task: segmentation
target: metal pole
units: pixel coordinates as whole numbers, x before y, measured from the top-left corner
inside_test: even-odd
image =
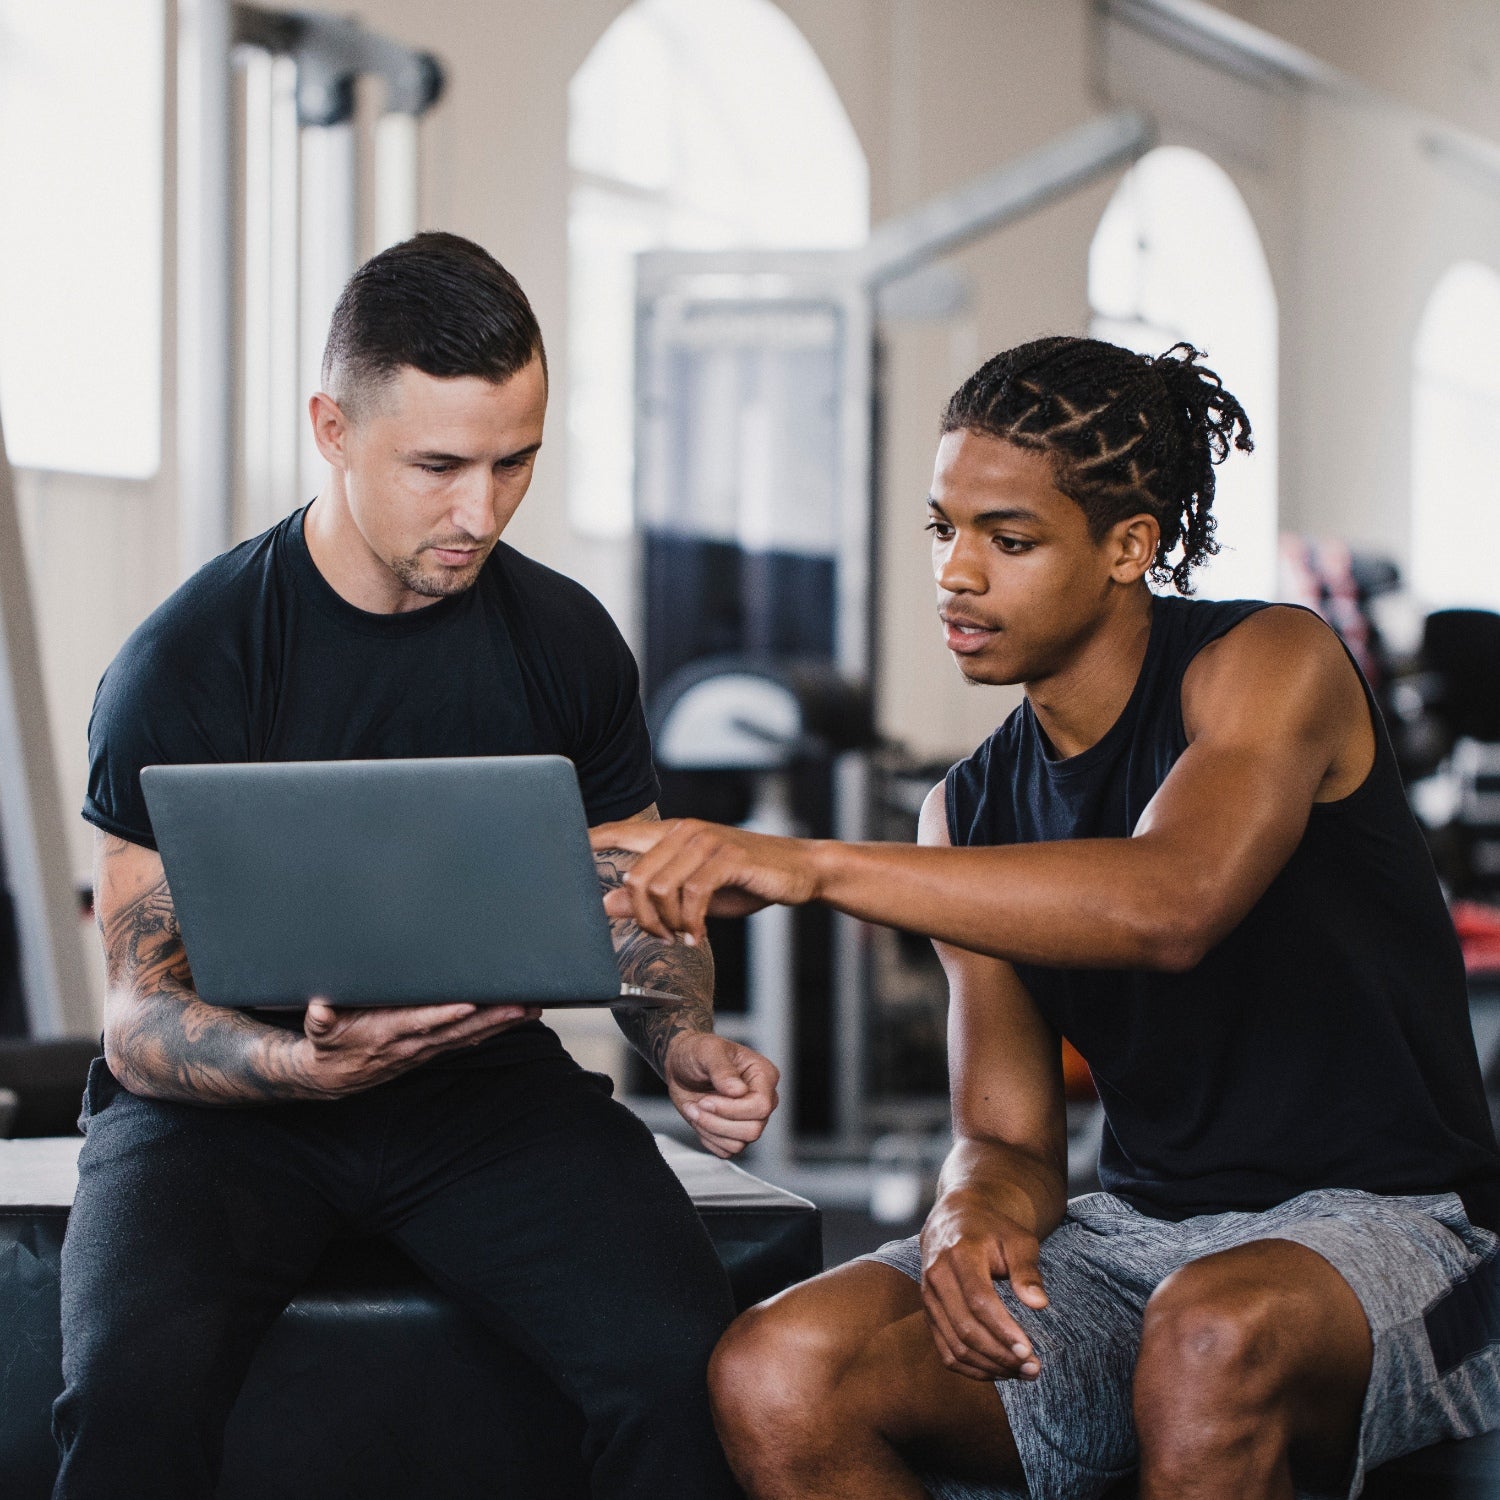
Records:
[[[278,415],[272,404],[272,255],[273,157],[271,135],[274,59],[263,50],[246,48],[241,62],[245,103],[244,140],[242,382],[244,516],[248,532],[259,533],[272,523],[276,499],[270,470],[274,428]]]
[[[179,560],[185,575],[230,545],[233,468],[233,146],[231,128],[230,0],[179,0],[178,17],[177,251]]]
[[[1067,196],[1101,176],[1132,163],[1155,143],[1155,127],[1147,117],[1132,110],[1097,117],[996,170],[877,227],[859,255],[862,279],[874,286],[911,274],[933,260]]]
[[[321,387],[321,361],[331,316],[340,292],[357,265],[357,137],[352,119],[336,124],[302,127],[301,194],[302,241],[299,310],[301,402]],[[312,440],[311,428],[303,415],[299,486],[304,500],[316,494],[324,482],[325,465]]]
[[[265,521],[270,525],[312,496],[299,492],[299,456],[307,421],[301,407],[298,297],[300,230],[300,152],[296,97],[297,67],[292,57],[275,56],[272,67],[271,134],[271,282],[270,408],[273,414],[269,475],[276,510]]]
[[[375,130],[374,175],[375,251],[380,250],[404,240],[416,233],[419,225],[419,117],[413,113],[386,113],[377,122]]]
[[[778,1182],[794,1168],[794,1121],[799,1083],[795,1068],[795,955],[794,912],[788,907],[771,905],[746,917],[748,1008],[753,1046],[776,1063],[780,1071],[780,1104],[753,1149],[754,1167]],[[778,768],[755,775],[756,799],[749,818],[742,826],[754,832],[790,837],[798,831],[792,812],[787,771]]]
[[[95,1026],[84,966],[77,905],[60,795],[13,478],[0,430],[0,831],[3,835],[4,869],[16,916],[24,997],[30,1034],[36,1037],[91,1034]]]

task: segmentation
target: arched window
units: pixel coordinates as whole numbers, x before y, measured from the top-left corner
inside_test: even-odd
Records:
[[[637,0],[616,19],[588,56],[570,85],[569,338],[568,467],[569,515],[578,529],[600,535],[622,535],[630,530],[633,435],[634,255],[651,248],[821,248],[857,246],[868,234],[867,166],[846,114],[820,62],[794,24],[769,0]]]
[[[1500,483],[1495,466],[1495,434],[1500,428],[1500,272],[1468,260],[1454,265],[1441,277],[1429,300],[1414,345],[1412,440],[1412,586],[1429,606],[1500,608]]]
[[[1254,455],[1234,454],[1219,471],[1214,513],[1222,552],[1196,572],[1198,594],[1211,598],[1274,597],[1277,559],[1277,304],[1268,266],[1251,214],[1229,176],[1207,156],[1184,147],[1162,147],[1147,154],[1126,173],[1101,219],[1090,249],[1089,286],[1093,335],[1147,353],[1158,354],[1180,339],[1196,345],[1249,413],[1257,446]]]

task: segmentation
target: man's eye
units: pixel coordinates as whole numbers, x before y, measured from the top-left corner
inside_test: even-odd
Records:
[[[1008,536],[1000,536],[996,539],[1002,551],[1016,555],[1027,552],[1035,545],[1030,539]]]
[[[446,474],[452,472],[454,465],[443,463],[430,464],[426,462],[417,466],[424,472],[432,474]]]
[[[953,535],[953,528],[945,523],[929,520],[922,529],[933,534],[938,540],[947,540]]]

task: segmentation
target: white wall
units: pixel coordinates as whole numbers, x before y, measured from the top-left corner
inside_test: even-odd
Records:
[[[1150,43],[1114,35],[1106,48],[1087,0],[782,0],[825,63],[869,159],[875,222],[1025,151],[1119,99],[1145,103],[1161,118],[1164,138],[1210,151],[1234,177],[1264,236],[1282,312],[1282,511],[1286,524],[1406,551],[1410,345],[1426,295],[1446,265],[1463,255],[1500,266],[1500,183],[1485,185],[1439,165],[1412,145],[1412,130],[1367,109],[1235,85]],[[529,291],[547,335],[554,376],[553,429],[531,494],[510,535],[516,544],[590,584],[629,628],[635,616],[631,549],[579,537],[566,525],[560,420],[566,388],[566,84],[623,0],[580,0],[544,7],[518,0],[364,0],[357,11],[367,23],[441,55],[449,69],[450,89],[424,129],[424,224],[472,235],[500,257]],[[1086,327],[1086,248],[1113,184],[1104,183],[954,257],[973,290],[967,313],[949,324],[893,323],[886,330],[882,525],[878,539],[882,716],[887,729],[932,756],[964,753],[1005,714],[1014,694],[964,686],[938,643],[921,518],[942,403],[984,356],[1030,335]],[[96,679],[127,631],[176,583],[174,444],[169,400],[162,474],[141,484],[22,473],[20,484],[66,806],[78,806],[84,783],[84,727]],[[1451,0],[1414,10],[1402,0],[1225,0],[1224,8],[1269,28],[1408,102],[1500,140],[1500,30],[1493,5]],[[166,381],[172,389],[171,266],[167,266]],[[74,853],[80,874],[87,868],[87,834],[79,823]]]

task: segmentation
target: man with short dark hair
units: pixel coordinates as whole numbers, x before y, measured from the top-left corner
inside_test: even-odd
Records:
[[[520,286],[481,248],[451,235],[423,234],[376,257],[357,272],[338,303],[311,421],[329,480],[312,504],[202,568],[135,631],[101,680],[90,728],[91,770],[84,814],[96,827],[96,904],[108,968],[103,1057],[90,1070],[79,1188],[63,1252],[64,1377],[53,1423],[63,1453],[58,1496],[210,1496],[217,1478],[223,1427],[255,1347],[336,1233],[350,1228],[389,1238],[502,1338],[522,1346],[582,1407],[593,1494],[612,1498],[734,1494],[706,1409],[707,1356],[733,1313],[726,1278],[692,1206],[642,1125],[569,1057],[533,1008],[449,1004],[342,1012],[316,999],[294,1018],[217,1009],[198,999],[138,780],[144,764],[561,753],[575,761],[589,821],[655,818],[656,785],[632,657],[606,612],[584,589],[499,542],[528,487],[542,438],[548,384],[541,335]],[[712,1032],[712,959],[706,946],[669,945],[619,919],[612,924],[624,979],[688,996],[683,1007],[616,1014],[707,1147],[725,1157],[757,1137],[775,1102],[776,1070],[761,1056]],[[600,856],[604,884],[618,884],[630,857]]]

